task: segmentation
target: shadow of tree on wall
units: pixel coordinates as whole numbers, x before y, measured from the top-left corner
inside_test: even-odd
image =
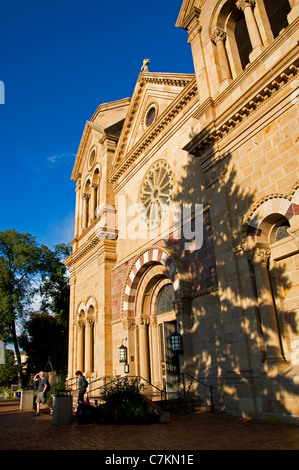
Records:
[[[173,236],[163,241],[164,245],[180,255],[183,259],[191,281],[193,307],[190,311],[190,330],[193,341],[193,375],[209,385],[213,385],[216,405],[224,406],[232,412],[239,410],[238,402],[243,401],[240,410],[255,410],[255,417],[262,413],[291,414],[286,404],[286,400],[279,400],[284,394],[287,399],[298,397],[297,384],[293,381],[291,364],[285,358],[278,364],[266,364],[266,346],[276,332],[262,325],[256,290],[254,270],[242,245],[243,225],[246,215],[256,199],[255,191],[239,185],[232,156],[229,152],[216,161],[217,149],[211,148],[198,157],[188,154],[187,163],[181,168],[181,176],[175,188],[173,199],[176,204],[192,204],[196,203],[204,205],[204,218],[203,243],[200,248],[189,251],[182,248],[182,242]],[[280,311],[274,301],[280,335],[287,341],[290,334],[286,331],[291,330],[292,335],[298,335],[298,328],[295,311]],[[270,277],[274,274],[282,289],[287,291],[291,286],[286,267],[272,267]],[[274,299],[280,295],[276,285],[276,290],[272,286]],[[205,391],[198,387],[198,393],[202,395]],[[183,363],[180,370],[186,369],[187,364]]]

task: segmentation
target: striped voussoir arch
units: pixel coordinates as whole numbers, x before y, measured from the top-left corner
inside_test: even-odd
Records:
[[[246,238],[249,237],[254,238],[257,244],[262,234],[262,225],[264,220],[269,216],[273,214],[279,214],[283,216],[292,224],[292,218],[299,215],[299,189],[297,184],[293,189],[289,196],[281,194],[273,194],[268,196],[254,205],[247,217],[245,224],[246,229],[244,241],[246,244]]]
[[[133,263],[127,277],[123,293],[122,310],[122,317],[134,317],[135,313],[135,301],[136,293],[140,279],[144,273],[149,267],[150,265],[159,264],[163,265],[167,269],[169,277],[173,285],[176,300],[182,296],[182,289],[179,269],[173,255],[165,248],[154,248],[148,249],[140,255],[137,258]]]

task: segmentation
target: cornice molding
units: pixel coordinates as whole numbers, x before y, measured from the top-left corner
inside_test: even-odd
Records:
[[[180,22],[181,23],[176,25],[182,28],[182,29],[189,30],[189,26],[190,24],[194,19],[195,18],[198,20],[200,16],[201,10],[200,8],[194,7],[193,8],[185,17],[184,20]]]
[[[205,2],[205,0],[184,0],[179,13],[175,26],[183,29],[187,29],[188,25],[195,15],[199,16],[201,12],[202,7]]]
[[[109,231],[108,231],[100,235],[97,233],[93,233],[81,246],[77,248],[75,252],[70,255],[64,262],[67,267],[71,268],[80,261],[88,255],[91,251],[95,249],[95,248],[99,250],[99,254],[101,255],[104,253],[115,253],[116,245],[116,239],[111,239]]]
[[[194,77],[194,74],[165,74],[144,72],[139,74],[136,88],[132,99],[131,106],[120,137],[113,164],[111,174],[113,174],[114,170],[121,162],[123,157],[126,152],[129,137],[131,133],[133,123],[135,115],[138,111],[141,99],[146,84],[162,85],[171,86],[186,87]]]
[[[183,149],[195,157],[200,159],[202,164],[206,160],[209,150],[216,146],[234,130],[257,112],[263,106],[273,98],[287,85],[296,78],[298,73],[299,57],[291,64],[287,66],[264,86],[252,97],[246,101],[232,114],[226,117],[225,121],[217,126],[215,120],[201,132],[192,139]],[[202,180],[203,186],[207,187],[214,183],[219,177],[225,173],[225,167],[224,163],[220,163],[216,158],[211,169],[203,171],[205,174]],[[195,118],[199,118],[205,108],[210,107],[213,111],[217,107],[214,100],[210,99],[202,105],[194,115]],[[209,170],[210,174],[207,174]]]
[[[172,122],[182,109],[186,107],[190,101],[197,93],[197,87],[196,78],[192,75],[192,80],[187,82],[186,86],[164,113],[160,116],[152,127],[146,132],[144,134],[137,143],[128,153],[123,159],[118,162],[117,166],[115,165],[110,175],[110,181],[115,184],[118,180],[125,172],[136,160],[153,142],[158,135]],[[125,143],[123,140],[118,154],[119,158],[124,154]],[[140,83],[145,83],[147,79],[158,80],[158,77],[144,77],[144,81]],[[136,104],[135,107],[137,108],[139,101],[136,100]],[[182,86],[182,80],[177,80],[180,82],[180,86]],[[128,134],[130,132],[125,129],[124,132]]]

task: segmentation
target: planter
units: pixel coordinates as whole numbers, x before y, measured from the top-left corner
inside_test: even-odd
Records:
[[[73,399],[72,395],[55,395],[54,398],[53,410],[52,419],[52,425],[68,425],[72,424],[73,420]]]
[[[34,390],[21,390],[20,404],[20,408],[22,411],[26,411],[33,410],[34,404]]]

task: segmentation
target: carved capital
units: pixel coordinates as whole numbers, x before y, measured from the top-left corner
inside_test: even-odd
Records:
[[[150,319],[150,325],[155,328],[158,326],[158,321],[157,316],[151,316]]]
[[[255,0],[238,0],[236,3],[237,8],[241,9],[243,12],[245,8],[249,6],[253,9],[255,6]]]
[[[211,39],[214,44],[216,44],[218,40],[220,40],[224,42],[227,36],[226,32],[220,29],[221,28],[216,28],[213,32],[211,36]]]
[[[135,325],[135,318],[126,318],[122,320],[122,325],[124,330],[128,330],[134,327]]]
[[[83,330],[84,326],[85,326],[85,322],[80,320],[81,321],[77,321],[77,326],[79,330]]]
[[[249,261],[252,263],[253,267],[260,265],[262,265],[267,266],[271,252],[270,249],[262,248],[258,248],[260,247],[254,249],[247,252],[247,256]]]
[[[138,326],[139,328],[146,327],[149,323],[150,321],[149,317],[139,317],[137,320]]]

